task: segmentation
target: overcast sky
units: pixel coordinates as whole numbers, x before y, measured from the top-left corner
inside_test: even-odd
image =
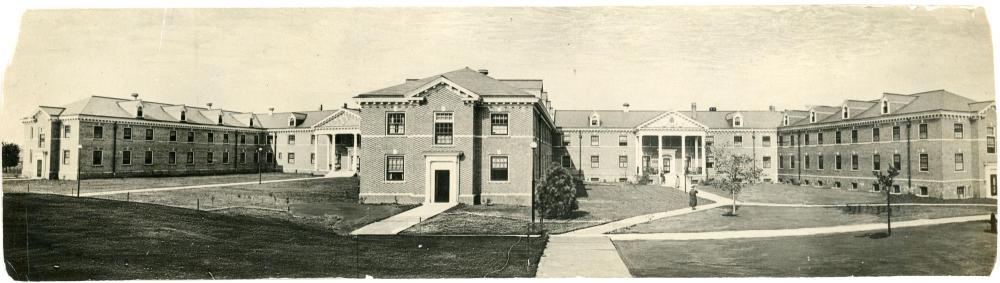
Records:
[[[0,132],[4,141],[20,141],[23,137],[19,118],[31,114],[38,105],[59,106],[92,95],[123,97],[137,91],[144,100],[202,106],[208,102],[229,110],[263,112],[274,106],[278,111],[309,110],[337,107],[359,93],[468,66],[474,69],[488,69],[494,78],[542,78],[556,109],[617,109],[627,101],[635,109],[687,110],[693,101],[703,108],[763,110],[772,104],[781,109],[820,104],[838,105],[845,99],[875,99],[883,92],[906,93],[943,89],[978,100],[992,100],[995,94],[992,49],[988,22],[982,10],[839,7],[778,7],[756,8],[687,7],[681,8],[456,8],[364,9],[70,10],[34,10],[23,15],[17,49],[4,78]]]

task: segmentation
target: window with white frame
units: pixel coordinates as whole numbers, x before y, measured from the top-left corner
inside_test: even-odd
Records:
[[[927,139],[928,137],[928,124],[919,124],[918,127],[918,139]]]
[[[590,158],[591,168],[599,168],[599,166],[600,160],[599,155],[592,155]]]
[[[99,166],[103,164],[103,151],[99,150],[96,150],[92,152],[92,165],[97,166]]]
[[[291,127],[295,127],[297,119],[293,116],[288,118],[288,126]]]
[[[627,168],[628,166],[628,156],[626,155],[620,155],[618,159],[618,167],[621,168]]]
[[[600,126],[601,123],[599,114],[593,113],[589,118],[590,122],[590,126],[594,127],[599,126]]]
[[[859,156],[856,154],[852,154],[851,160],[852,166],[852,170],[859,170]]]
[[[123,140],[132,140],[132,128],[128,127],[124,127],[126,128],[123,128]]]
[[[405,134],[405,113],[397,113],[387,113],[386,115],[387,135],[401,135]]]
[[[956,153],[954,156],[955,171],[964,171],[965,166],[964,165],[964,154],[962,153]]]
[[[880,130],[878,127],[874,127],[873,129],[872,127],[872,141],[875,142],[879,142],[880,140]]]
[[[888,114],[890,111],[890,105],[887,99],[883,98],[881,101],[881,114]]]
[[[194,162],[194,152],[192,151],[190,151],[186,153],[186,163],[189,164],[193,164]]]
[[[287,163],[290,164],[294,164],[295,162],[295,153],[291,152],[290,151],[287,155]]]
[[[841,109],[842,115],[842,119],[848,119],[850,116],[849,110],[851,110],[846,106],[842,106],[842,111]]]
[[[124,165],[130,165],[132,164],[131,157],[131,151],[129,150],[126,150],[122,151],[122,157],[121,164]]]
[[[293,134],[289,134],[287,138],[287,144],[292,145],[294,145],[296,141],[296,136]]]
[[[628,144],[628,139],[627,135],[619,135],[619,137],[618,142],[619,146],[627,146]]]
[[[450,145],[454,143],[453,133],[454,113],[450,112],[436,112],[434,118],[434,136],[435,138],[434,143],[438,145]]]
[[[69,125],[65,125],[64,127],[63,125],[64,131],[64,138],[70,138],[71,136],[71,126]]]
[[[743,145],[743,137],[739,135],[733,137],[733,146],[736,147],[742,147]]]
[[[881,164],[880,159],[880,155],[878,154],[873,154],[872,161],[872,170],[875,171],[879,171],[881,167],[880,164]]]
[[[990,126],[991,127],[986,127],[986,145],[987,153],[995,153],[996,151],[996,139],[995,134],[994,127]]]
[[[733,118],[733,127],[742,127],[743,125],[743,118],[740,114],[736,114]]]
[[[491,113],[490,117],[491,125],[491,134],[496,135],[508,135],[508,120],[509,116],[508,113]]]
[[[136,111],[136,117],[139,118],[143,118],[144,116],[143,110],[143,106],[142,105],[138,105]]]
[[[818,155],[817,158],[817,167],[819,170],[823,170],[825,166],[824,160],[824,156],[822,155]]]
[[[64,165],[68,165],[70,161],[70,157],[71,151],[69,150],[63,150],[63,163]]]
[[[568,155],[563,155],[561,158],[561,163],[562,167],[569,168],[573,167],[572,166],[572,164],[571,157]]]
[[[509,168],[508,156],[490,156],[490,181],[508,181],[508,166]]]
[[[919,171],[925,172],[929,171],[929,158],[928,154],[924,153],[923,153],[919,155]]]
[[[815,123],[817,121],[816,112],[811,110],[809,113],[809,117],[810,123]]]
[[[768,169],[771,168],[771,157],[769,156],[763,156],[762,159],[762,166],[764,169]]]
[[[386,174],[385,181],[404,181],[404,156],[386,156]]]
[[[144,164],[147,165],[152,165],[153,161],[153,152],[150,150],[146,150],[144,156]]]
[[[964,137],[964,125],[960,123],[955,123],[954,126],[954,138],[957,139],[963,139]]]
[[[762,146],[765,147],[770,147],[771,145],[771,137],[766,135],[762,136]]]
[[[591,141],[590,144],[592,146],[599,146],[600,144],[600,139],[598,135],[591,135],[590,140]]]

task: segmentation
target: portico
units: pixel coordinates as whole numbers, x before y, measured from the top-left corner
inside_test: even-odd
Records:
[[[636,140],[635,155],[636,160],[641,160],[635,167],[636,175],[650,174],[653,182],[659,184],[667,186],[682,186],[686,177],[690,180],[706,180],[706,157],[705,140],[708,128],[684,115],[673,112],[667,112],[637,127],[635,135]],[[647,167],[652,169],[647,172]]]

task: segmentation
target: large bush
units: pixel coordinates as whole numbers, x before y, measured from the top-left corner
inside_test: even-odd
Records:
[[[576,199],[577,191],[577,186],[582,183],[575,179],[570,171],[560,166],[551,166],[547,171],[545,178],[536,184],[535,193],[536,193],[534,206],[542,217],[549,218],[562,218],[570,216],[572,212],[578,209],[578,204]]]
[[[17,166],[20,158],[20,148],[17,144],[11,143],[2,143],[2,166],[4,168]]]

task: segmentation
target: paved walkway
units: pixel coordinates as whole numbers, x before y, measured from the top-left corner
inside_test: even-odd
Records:
[[[764,230],[750,230],[680,233],[659,233],[637,234],[619,234],[607,235],[612,240],[703,240],[747,238],[785,237],[790,236],[805,236],[827,234],[883,230],[887,227],[885,223],[873,223],[869,224],[862,224],[807,228]],[[965,222],[989,220],[991,215],[984,215],[916,220],[893,222],[892,228],[900,228]]]
[[[541,278],[562,278],[575,277],[598,278],[627,278],[632,276],[610,239],[604,236],[584,238],[568,237],[555,235],[550,237],[538,266],[536,277]]]
[[[817,208],[840,207],[844,207],[850,205],[860,205],[883,206],[886,204],[882,203],[867,203],[861,204],[857,203],[849,204],[787,204],[771,203],[749,202],[738,202],[738,205],[751,206],[785,207],[796,207]],[[957,203],[891,203],[891,206],[950,206],[973,207],[996,207],[997,204],[971,204]]]
[[[715,203],[697,206],[697,210],[693,210],[689,208],[678,209],[664,212],[642,215],[611,222],[596,226],[578,230],[563,234],[567,236],[592,236],[605,234],[615,230],[663,218],[676,216],[715,208],[732,204],[732,199],[724,197],[704,191],[699,191],[698,196],[712,201]]]
[[[353,235],[394,235],[410,227],[447,210],[458,204],[455,203],[425,203],[423,205],[395,215],[383,220],[369,224],[350,233]]]
[[[244,185],[254,185],[258,184],[258,181],[253,181],[251,182],[225,183],[219,184],[194,185],[188,186],[169,187],[159,188],[137,189],[112,191],[81,193],[80,196],[97,196],[130,193],[158,192],[163,191],[167,191],[191,189],[204,188],[220,187]],[[320,179],[329,178],[327,177],[309,177],[307,178],[281,179],[279,180],[267,180],[260,183],[263,184],[287,182],[307,180]]]

